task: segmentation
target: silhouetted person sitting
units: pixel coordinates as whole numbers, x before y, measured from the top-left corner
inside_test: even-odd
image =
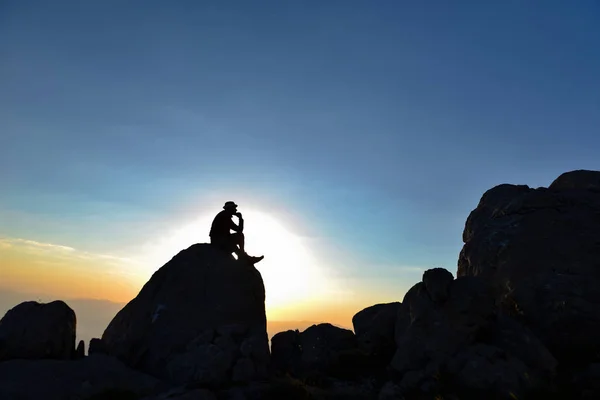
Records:
[[[217,214],[213,221],[210,232],[211,244],[223,250],[230,255],[235,252],[239,259],[244,259],[253,264],[262,260],[264,256],[257,257],[249,256],[244,249],[245,238],[243,233],[244,221],[241,213],[237,212],[237,205],[231,201],[227,201],[223,207],[224,210]],[[239,225],[234,224],[232,218],[235,214],[239,219]],[[236,233],[231,233],[232,229]]]

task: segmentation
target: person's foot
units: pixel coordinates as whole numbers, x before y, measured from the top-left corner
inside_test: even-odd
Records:
[[[248,261],[252,264],[254,264],[260,261],[265,257],[263,256],[257,257],[253,256],[249,256],[248,259]]]

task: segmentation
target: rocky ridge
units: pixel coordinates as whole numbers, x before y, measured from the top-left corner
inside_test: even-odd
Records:
[[[591,399],[600,398],[600,348],[596,339],[600,332],[600,230],[600,171],[571,171],[560,176],[547,188],[502,184],[487,191],[466,221],[456,275],[442,268],[432,268],[397,302],[370,306],[353,317],[354,332],[327,324],[314,325],[305,330],[281,332],[272,337],[270,350],[267,341],[264,285],[259,272],[252,266],[230,259],[208,244],[199,244],[182,251],[155,273],[138,295],[117,314],[102,336],[89,344],[89,356],[82,355],[82,344],[75,346],[76,314],[62,301],[43,304],[28,302],[16,306],[0,320],[0,398],[5,399],[272,399],[563,399]]]

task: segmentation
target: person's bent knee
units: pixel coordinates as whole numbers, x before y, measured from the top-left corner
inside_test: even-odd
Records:
[[[233,233],[231,236],[233,240],[237,243],[241,242],[244,238],[244,234],[240,232],[236,232],[238,233]]]

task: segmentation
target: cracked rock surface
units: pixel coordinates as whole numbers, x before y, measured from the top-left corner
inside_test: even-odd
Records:
[[[560,362],[577,365],[598,361],[600,357],[600,342],[596,339],[600,334],[600,226],[600,171],[573,171],[561,175],[547,188],[534,189],[519,185],[499,185],[487,191],[468,218],[463,235],[464,244],[458,263],[458,276],[476,276],[484,278],[494,285],[496,299],[505,312],[516,317],[536,334]]]

